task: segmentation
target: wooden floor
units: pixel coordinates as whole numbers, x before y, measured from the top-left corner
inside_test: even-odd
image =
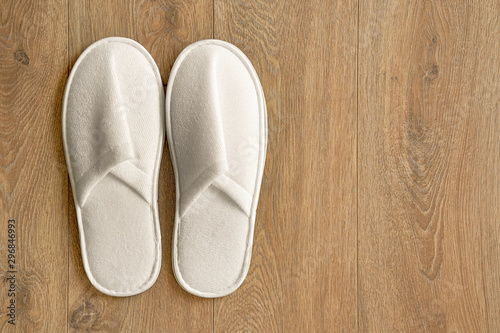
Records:
[[[0,332],[440,332],[500,332],[500,37],[500,2],[496,0],[443,1],[216,0],[139,0],[135,1],[59,0],[1,0],[0,11]],[[83,270],[74,206],[64,158],[61,133],[61,100],[68,73],[80,53],[94,41],[109,36],[125,36],[136,40],[152,53],[166,84],[172,63],[183,48],[199,39],[216,38],[234,43],[248,55],[261,79],[268,107],[269,144],[256,224],[252,264],[246,281],[233,295],[214,300],[195,297],[183,291],[176,282],[171,270],[171,238],[174,215],[174,177],[167,146],[163,158],[160,181],[160,208],[163,248],[163,267],[157,282],[148,292],[130,298],[115,298],[103,295],[91,286]],[[15,327],[7,323],[7,220],[17,220],[17,315]]]

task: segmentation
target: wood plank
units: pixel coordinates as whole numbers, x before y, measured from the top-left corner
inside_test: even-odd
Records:
[[[500,187],[500,112],[499,107],[500,85],[500,64],[498,60],[500,45],[499,2],[494,0],[458,2],[435,1],[385,2],[361,0],[359,16],[360,28],[359,71],[359,160],[358,291],[359,329],[364,332],[496,332],[500,326]]]
[[[356,28],[357,2],[337,1],[271,1],[215,0],[215,38],[229,41],[242,49],[253,63],[261,80],[268,107],[269,141],[265,170],[257,216],[252,263],[246,281],[234,294],[214,301],[214,332],[327,332],[354,331],[356,327]]]
[[[69,48],[70,60],[72,65],[81,53],[92,43],[100,39],[111,36],[126,37],[136,40],[150,52],[158,65],[165,85],[167,82],[170,69],[178,54],[189,44],[199,40],[212,37],[213,5],[211,0],[164,1],[142,0],[126,1],[114,0],[103,2],[94,0],[69,1]]]
[[[68,235],[67,197],[68,185],[61,135],[61,102],[67,70],[67,15],[66,2],[61,0],[50,0],[39,2],[21,1],[1,1],[0,6],[0,111],[0,278],[1,282],[0,303],[0,332],[62,332],[66,330],[67,305],[67,257]],[[8,295],[9,285],[4,281],[10,270],[15,270],[15,294],[16,316],[15,326],[8,323],[7,308],[11,299]],[[9,267],[7,260],[8,219],[15,219],[16,240],[15,267]]]
[[[183,291],[174,278],[171,266],[171,241],[174,218],[175,196],[175,182],[167,147],[165,147],[160,174],[159,204],[163,254],[161,271],[157,281],[151,289],[140,295],[124,298],[114,298],[102,294],[92,287],[86,276],[82,266],[77,225],[73,203],[70,208],[70,246],[69,275],[70,281],[68,329],[72,332],[88,330],[94,332],[207,332],[212,330],[212,320],[213,306],[211,300],[194,297]],[[176,57],[185,46],[199,39],[210,38],[212,34],[212,2],[208,0],[200,1],[139,1],[124,2],[115,0],[103,3],[95,0],[70,1],[69,12],[70,32],[69,41],[70,59],[73,64],[81,52],[93,42],[107,36],[119,36],[131,38],[142,44],[152,55],[159,67],[165,84],[172,65]]]

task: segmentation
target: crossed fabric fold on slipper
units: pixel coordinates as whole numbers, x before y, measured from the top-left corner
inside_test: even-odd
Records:
[[[217,58],[212,56],[206,66],[196,69],[196,77],[191,77],[192,81],[190,87],[192,92],[191,96],[198,101],[204,101],[203,112],[200,112],[200,105],[196,102],[184,104],[194,106],[191,110],[183,109],[183,117],[176,117],[176,122],[174,130],[174,135],[179,142],[189,142],[186,146],[180,147],[181,153],[177,155],[177,164],[184,166],[179,178],[181,195],[179,211],[182,218],[194,202],[208,186],[212,185],[223,192],[237,204],[246,215],[250,215],[252,200],[252,195],[228,175],[229,170],[224,133],[219,104],[220,97],[217,89],[216,64]],[[181,128],[178,132],[175,128]]]
[[[74,143],[73,151],[78,152],[79,162],[72,165],[76,182],[76,192],[78,201],[83,208],[90,193],[96,184],[109,173],[117,178],[139,194],[146,202],[151,203],[151,197],[152,179],[132,163],[136,157],[130,135],[125,105],[126,103],[119,89],[120,83],[116,74],[115,62],[111,59],[108,63],[100,63],[100,67],[94,70],[102,73],[103,79],[101,89],[96,90],[94,96],[89,93],[88,98],[95,101],[93,112],[87,112],[85,117],[69,118],[76,123],[69,126],[74,131],[70,134],[76,137],[84,137],[91,133],[91,138],[88,142],[78,141]]]

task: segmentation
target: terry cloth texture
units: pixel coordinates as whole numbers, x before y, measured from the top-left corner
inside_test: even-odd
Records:
[[[250,62],[242,52],[233,45],[218,40],[205,40],[190,45],[180,54],[172,69],[167,87],[166,102],[167,135],[176,179],[177,202],[173,240],[173,266],[176,277],[181,286],[189,292],[202,297],[220,297],[231,293],[239,287],[247,274],[250,262],[256,211],[264,165],[267,142],[267,119],[264,95],[256,73]]]
[[[157,200],[158,175],[164,139],[163,88],[159,71],[153,59],[143,47],[131,39],[113,37],[101,40],[93,44],[82,53],[72,70],[66,88],[63,105],[63,136],[66,156],[75,202],[79,227],[83,262],[88,278],[97,289],[106,294],[114,296],[129,296],[145,291],[155,282],[159,272],[161,260],[161,247]]]

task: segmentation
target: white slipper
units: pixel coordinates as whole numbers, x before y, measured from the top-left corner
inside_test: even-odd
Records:
[[[173,238],[173,269],[178,282],[187,291],[200,297],[220,297],[230,294],[238,288],[246,277],[250,263],[256,210],[264,167],[267,143],[267,119],[265,102],[262,88],[256,73],[247,57],[236,46],[217,40],[204,40],[188,46],[178,57],[171,71],[166,94],[166,119],[167,135],[176,181],[176,211]]]
[[[67,82],[63,104],[63,136],[66,159],[74,197],[79,228],[83,264],[88,277],[92,284],[103,293],[114,296],[129,296],[143,292],[153,285],[159,273],[161,262],[161,243],[157,202],[158,176],[164,139],[163,88],[158,68],[147,50],[133,40],[113,37],[100,40],[87,48],[75,63]]]

